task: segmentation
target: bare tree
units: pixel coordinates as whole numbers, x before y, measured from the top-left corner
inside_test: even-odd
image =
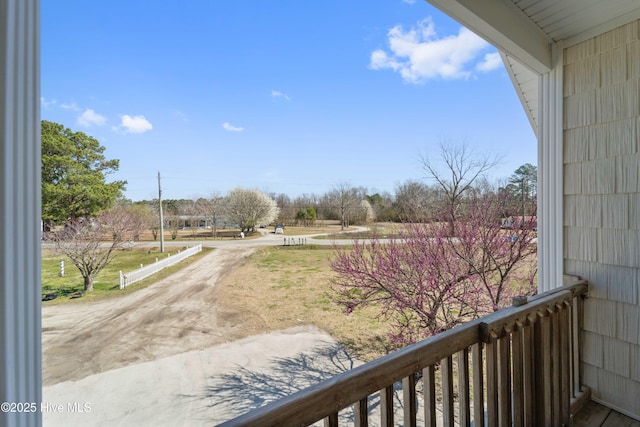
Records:
[[[332,207],[337,210],[341,223],[341,230],[348,226],[349,220],[349,215],[350,211],[355,211],[356,209],[360,209],[360,201],[364,198],[359,196],[358,189],[345,182],[340,182],[332,190],[329,195]]]
[[[396,186],[395,206],[399,217],[405,220],[410,219],[414,221],[426,222],[432,220],[434,215],[434,207],[436,206],[438,198],[437,196],[438,192],[434,187],[431,187],[421,182],[410,180]]]
[[[297,213],[295,209],[295,206],[289,196],[283,193],[280,193],[274,197],[277,203],[279,209],[278,222],[285,225],[289,225],[297,221],[296,218]]]
[[[115,206],[105,211],[98,217],[104,229],[112,234],[113,238],[122,241],[130,240],[137,241],[144,230],[148,228],[152,219],[152,215],[149,208],[143,205],[134,205],[127,202],[120,202]]]
[[[176,240],[180,229],[179,224],[179,217],[178,215],[174,215],[173,217],[168,218],[169,222],[169,227],[170,235],[172,240]]]
[[[113,258],[116,249],[121,246],[128,231],[125,218],[121,210],[113,209],[100,215],[94,219],[79,219],[68,222],[61,231],[55,233],[52,238],[56,251],[67,256],[79,270],[83,278],[85,291],[92,291],[94,279],[100,271],[110,263]]]
[[[472,188],[475,182],[489,170],[499,163],[499,157],[478,157],[464,144],[460,146],[451,146],[440,143],[440,159],[443,164],[436,165],[426,156],[420,157],[427,178],[435,181],[436,185],[443,193],[445,209],[447,213],[447,221],[450,225],[450,231],[454,233],[454,227],[463,196]]]
[[[216,192],[212,192],[208,198],[202,198],[198,199],[199,208],[198,209],[207,219],[211,224],[212,238],[217,239],[217,226],[220,221],[224,211],[224,207],[225,199]]]
[[[148,227],[152,234],[154,241],[158,238],[160,230],[160,225],[159,200],[154,198],[147,206],[149,210],[149,220]]]

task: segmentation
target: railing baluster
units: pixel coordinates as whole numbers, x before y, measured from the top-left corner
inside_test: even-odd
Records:
[[[482,343],[477,343],[472,346],[472,363],[474,414],[474,427],[484,427],[484,395],[483,360]]]
[[[562,374],[561,381],[560,397],[561,405],[561,423],[568,426],[570,422],[570,386],[571,382],[570,375],[570,354],[569,356],[570,347],[569,343],[570,339],[570,331],[568,306],[563,303],[560,307],[559,319],[560,323],[561,365],[561,370]]]
[[[435,394],[435,370],[433,365],[429,365],[423,369],[423,393],[424,405],[425,427],[436,427],[436,417]]]
[[[394,389],[393,384],[386,387],[380,391],[381,424],[382,427],[394,427],[394,414],[393,399]]]
[[[497,340],[491,337],[486,345],[487,386],[487,425],[492,427],[498,425],[498,384],[497,380],[498,376],[497,359]]]
[[[447,426],[452,427],[454,426],[454,409],[453,386],[453,374],[452,357],[450,356],[441,360],[442,389],[443,397],[443,423],[445,427]]]
[[[440,372],[442,376],[442,418],[445,426],[453,426],[454,421],[453,410],[453,366],[451,356],[450,356],[440,360]]]
[[[580,390],[580,384],[579,377],[580,377],[576,371],[576,367],[581,365],[579,357],[577,335],[580,332],[576,329],[578,324],[576,305],[576,299],[572,298],[569,302],[568,311],[569,309],[569,328],[570,340],[569,342],[571,358],[569,362],[571,365],[570,373],[571,379],[571,398],[577,397]]]
[[[541,400],[543,418],[541,420],[544,426],[553,426],[553,420],[552,377],[552,359],[551,318],[545,310],[540,320],[540,339],[541,343],[540,348],[542,359],[542,371],[536,373],[541,376],[542,386],[541,392],[543,396]]]
[[[552,324],[552,377],[553,421],[553,425],[560,425],[561,420],[562,406],[561,394],[560,392],[562,371],[561,373],[560,325],[558,308],[554,305],[550,316]]]
[[[354,404],[354,427],[368,427],[368,411],[367,398],[366,398],[359,401]]]
[[[536,389],[535,387],[536,381],[534,373],[535,351],[536,348],[533,343],[533,329],[536,316],[532,318],[528,316],[522,329],[522,333],[523,373],[523,401],[524,405],[523,412],[523,423],[527,426],[535,425],[535,415]]]
[[[511,426],[511,388],[510,343],[510,336],[508,334],[497,340],[498,352],[498,405],[499,415],[498,417],[499,425],[503,427]]]
[[[523,380],[524,376],[523,369],[523,332],[522,334],[523,324],[518,321],[512,333],[512,358],[513,380],[513,427],[524,426],[524,391]]]
[[[403,390],[404,427],[416,427],[416,413],[417,409],[416,390],[416,379],[415,374],[412,374],[407,377],[403,378],[402,382]]]
[[[572,300],[572,326],[571,330],[572,336],[572,349],[573,361],[572,365],[573,388],[572,397],[576,398],[581,391],[580,376],[580,330],[581,326],[579,322],[580,316],[580,311],[579,306],[581,297],[574,297]]]
[[[324,419],[324,427],[338,427],[338,413],[336,412],[330,415]]]
[[[468,349],[464,349],[457,353],[458,379],[459,410],[459,425],[467,427],[470,426],[470,395],[469,391],[470,386],[469,379],[469,354]]]

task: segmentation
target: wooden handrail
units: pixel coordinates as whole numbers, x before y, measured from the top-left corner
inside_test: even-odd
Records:
[[[533,311],[541,311],[546,310],[560,303],[567,303],[574,297],[585,295],[588,290],[588,282],[583,280],[568,286],[564,286],[547,292],[529,297],[526,304],[518,306],[505,308],[485,316],[481,318],[480,326],[482,330],[482,338],[484,342],[488,342],[488,338],[492,335],[495,339],[505,334],[506,332],[505,328],[518,322],[527,322],[527,318],[531,315]]]
[[[254,426],[258,427],[271,426],[295,426],[311,424],[327,416],[329,412],[339,410],[361,400],[391,384],[419,371],[424,367],[438,363],[444,358],[477,342],[480,338],[479,319],[478,319],[382,357],[291,395],[225,423],[219,426]]]
[[[393,419],[393,403],[389,396],[395,383],[402,381],[406,395],[403,401],[410,402],[405,410],[405,425],[415,424],[415,381],[417,376],[425,378],[424,400],[433,404],[433,367],[440,364],[444,382],[449,390],[443,397],[446,404],[444,422],[453,422],[453,403],[451,363],[453,355],[458,354],[457,365],[461,364],[458,386],[467,389],[462,391],[461,422],[469,423],[469,391],[472,383],[477,387],[484,388],[480,377],[469,381],[468,349],[473,346],[473,369],[481,372],[484,357],[487,365],[486,406],[490,425],[499,419],[500,423],[511,424],[511,419],[534,421],[538,424],[552,424],[567,416],[569,401],[576,393],[567,394],[552,390],[554,383],[550,380],[536,378],[533,373],[551,376],[551,365],[555,374],[563,372],[562,389],[569,387],[571,376],[579,375],[579,369],[569,369],[568,365],[573,360],[566,350],[572,350],[576,331],[569,337],[573,317],[567,314],[574,300],[587,293],[587,282],[583,281],[529,298],[526,305],[507,308],[452,329],[358,367],[224,423],[220,427],[243,426],[306,426],[325,418],[325,425],[337,425],[338,411],[355,404],[355,425],[367,425],[367,397],[379,391],[388,398],[381,402],[381,412]],[[474,390],[474,403],[483,406],[483,390]],[[544,405],[549,405],[549,415],[535,419],[535,411],[544,410]],[[426,408],[424,412],[429,426],[435,413],[432,408]],[[522,400],[544,391],[536,404]],[[533,342],[536,336],[543,336],[541,346]],[[523,394],[514,397],[512,406],[511,392]],[[477,420],[474,425],[484,425],[484,420]],[[482,345],[486,345],[486,356],[482,350]],[[537,355],[539,350],[550,353]],[[510,379],[512,367],[514,379]],[[391,402],[391,408],[383,402]],[[557,381],[555,387],[561,388]]]

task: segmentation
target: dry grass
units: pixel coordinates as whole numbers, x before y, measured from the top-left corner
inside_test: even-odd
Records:
[[[383,321],[376,319],[375,309],[359,310],[347,316],[331,299],[330,281],[333,275],[328,261],[334,249],[314,246],[261,248],[240,267],[226,275],[217,286],[217,301],[220,306],[242,313],[243,322],[247,323],[247,330],[257,332],[268,332],[305,324],[312,324],[326,331],[353,352],[358,357],[368,361],[387,353],[387,339],[390,329]]]

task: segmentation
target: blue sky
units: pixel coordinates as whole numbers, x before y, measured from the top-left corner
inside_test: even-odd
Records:
[[[424,178],[419,156],[438,157],[440,143],[466,144],[478,154],[502,155],[502,163],[491,172],[494,178],[506,178],[522,163],[536,163],[536,139],[496,50],[425,2],[402,0],[304,2],[300,0],[156,0],[42,0],[41,117],[97,138],[106,148],[107,157],[120,159],[120,170],[108,178],[128,180],[126,196],[133,200],[157,198],[157,172],[162,174],[163,198],[191,198],[225,192],[239,186],[295,196],[307,193],[323,194],[342,182],[393,193],[397,183]]]

